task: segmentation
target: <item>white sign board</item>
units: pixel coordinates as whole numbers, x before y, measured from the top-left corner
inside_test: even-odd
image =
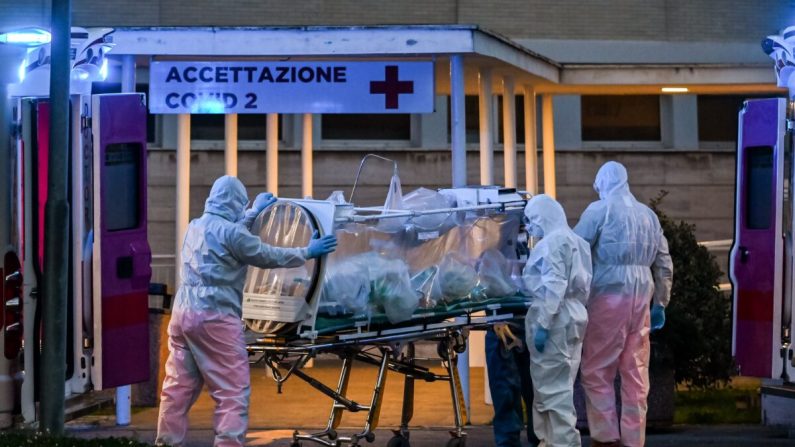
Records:
[[[434,93],[434,67],[431,61],[409,62],[357,62],[339,61],[317,62],[274,62],[216,61],[208,62],[156,61],[151,64],[149,106],[151,113],[166,114],[199,113],[427,113],[433,111]]]

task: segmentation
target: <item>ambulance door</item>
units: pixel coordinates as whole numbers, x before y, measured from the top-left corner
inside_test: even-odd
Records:
[[[780,320],[784,270],[782,217],[784,196],[784,142],[786,111],[786,99],[772,99],[748,100],[739,117],[735,214],[735,238],[730,257],[730,275],[733,286],[733,333],[732,348],[741,376],[772,377],[775,372],[781,371],[781,359],[778,353],[781,341],[779,324]]]
[[[93,169],[93,269],[93,337],[92,380],[95,389],[105,389],[147,380],[149,372],[148,296],[148,286],[151,274],[151,254],[147,239],[146,184],[146,108],[144,95],[138,94],[95,95],[92,99]]]
[[[90,390],[90,342],[93,323],[91,317],[92,305],[90,301],[86,302],[85,297],[90,297],[92,288],[90,254],[85,251],[90,246],[91,238],[89,231],[93,224],[91,196],[91,172],[93,163],[90,119],[91,95],[72,95],[70,120],[71,136],[71,197],[70,201],[71,223],[71,298],[70,305],[68,351],[69,367],[67,371],[67,390],[73,394],[82,394]]]

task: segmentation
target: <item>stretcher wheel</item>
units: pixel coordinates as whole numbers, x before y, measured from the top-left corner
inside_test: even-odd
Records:
[[[446,447],[465,447],[466,445],[466,438],[460,437],[456,437],[452,438],[447,442]]]
[[[397,435],[393,437],[392,437],[387,444],[387,447],[410,447],[410,443],[408,439],[402,436],[398,435]]]

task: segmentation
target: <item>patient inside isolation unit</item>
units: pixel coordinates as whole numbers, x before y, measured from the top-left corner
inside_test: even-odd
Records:
[[[322,271],[313,260],[300,268],[280,269],[249,269],[243,300],[258,296],[278,297],[279,314],[283,316],[285,307],[296,306],[296,316],[307,310],[312,296],[316,295],[314,288],[319,287],[318,315],[332,317],[369,317],[383,314],[391,324],[410,320],[418,310],[441,308],[465,302],[516,296],[521,288],[521,264],[518,259],[516,247],[521,215],[489,210],[458,211],[452,199],[438,192],[421,188],[401,198],[400,210],[449,210],[443,213],[405,217],[387,217],[382,214],[377,218],[363,222],[338,221],[333,230],[338,240],[338,249],[324,260]],[[284,201],[272,207],[259,217],[251,231],[259,233],[265,242],[278,246],[304,246],[316,229],[312,215],[296,203]],[[260,322],[257,332],[270,333],[279,328],[280,323]],[[266,321],[269,314],[265,311],[261,318]]]

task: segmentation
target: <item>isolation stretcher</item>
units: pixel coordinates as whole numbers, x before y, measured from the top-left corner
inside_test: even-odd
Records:
[[[355,208],[338,195],[326,200],[281,200],[260,215],[251,230],[269,244],[282,247],[305,247],[314,234],[336,234],[339,243],[336,251],[322,258],[309,260],[303,267],[284,269],[249,268],[244,289],[243,316],[246,323],[248,349],[253,363],[263,362],[270,367],[278,386],[295,375],[334,400],[326,429],[318,433],[294,434],[293,445],[298,447],[304,441],[330,446],[357,445],[363,440],[373,442],[388,369],[405,375],[402,422],[388,446],[409,446],[408,427],[413,411],[413,380],[444,381],[450,384],[456,427],[447,446],[465,446],[466,436],[463,426],[467,418],[456,366],[457,354],[465,351],[468,332],[524,316],[530,301],[521,292],[521,270],[527,247],[520,230],[525,199],[514,190],[501,188],[462,188],[438,191],[420,189],[400,199],[400,209],[385,207]],[[379,367],[371,401],[366,406],[345,397],[354,360]],[[302,369],[309,360],[322,353],[336,354],[343,360],[338,385],[334,389],[314,379]],[[438,374],[416,363],[414,342],[434,342],[447,374]],[[342,437],[336,432],[345,411],[368,413],[362,432]]]

